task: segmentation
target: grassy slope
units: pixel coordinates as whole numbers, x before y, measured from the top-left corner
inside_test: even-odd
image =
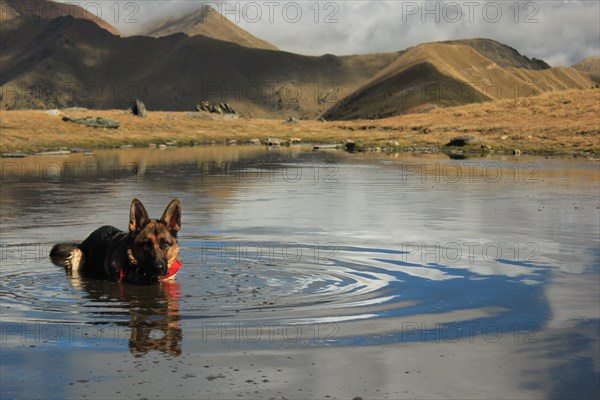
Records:
[[[496,100],[568,89],[586,89],[594,86],[594,82],[586,74],[571,68],[555,68],[540,70],[500,66],[471,47],[463,44],[442,42],[422,44],[408,50],[369,81],[325,113],[326,119],[337,119],[378,118],[442,106],[449,106],[484,101],[488,99]]]
[[[600,57],[588,57],[573,65],[572,68],[583,72],[588,73],[595,82],[600,83]]]
[[[373,146],[389,146],[392,141],[395,147],[404,149],[415,147],[441,148],[455,136],[472,136],[478,139],[477,148],[486,144],[496,150],[519,149],[525,153],[568,154],[600,154],[600,89],[554,92],[517,100],[506,100],[441,109],[425,114],[404,115],[385,119],[335,122],[301,121],[293,123],[265,119],[209,120],[193,118],[182,112],[150,112],[149,118],[141,119],[124,110],[101,110],[65,111],[64,114],[80,117],[90,115],[113,118],[122,122],[119,130],[96,129],[62,121],[60,117],[48,115],[43,111],[0,111],[0,152],[45,150],[63,147],[82,147],[86,148],[109,147],[127,144],[145,146],[149,143],[176,141],[181,145],[213,140],[219,143],[231,138],[243,142],[255,138],[277,137],[282,139],[298,137],[307,142],[338,143],[348,138]]]

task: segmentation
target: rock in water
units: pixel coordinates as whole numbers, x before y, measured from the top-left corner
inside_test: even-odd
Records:
[[[346,140],[345,143],[345,148],[347,152],[352,153],[356,151],[356,143],[352,140]]]
[[[471,136],[467,136],[469,137],[464,137],[454,138],[445,146],[451,146],[462,147],[476,142],[476,138]]]
[[[267,141],[266,139],[265,143],[267,146],[272,146],[276,147],[281,145],[281,140],[277,138],[267,138]]]
[[[147,116],[147,111],[145,106],[143,102],[138,99],[136,99],[136,100],[133,106],[132,105],[132,110],[133,114],[142,118],[146,118]]]

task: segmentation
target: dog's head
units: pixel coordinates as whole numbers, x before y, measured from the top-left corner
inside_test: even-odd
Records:
[[[132,240],[128,250],[130,262],[136,266],[138,274],[152,281],[158,280],[168,274],[173,264],[178,259],[179,251],[176,236],[181,227],[181,207],[178,199],[172,200],[163,213],[160,219],[150,219],[144,206],[139,200],[135,199],[131,202],[130,213],[129,232]]]

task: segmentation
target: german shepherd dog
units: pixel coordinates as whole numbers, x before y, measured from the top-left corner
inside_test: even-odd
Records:
[[[63,243],[55,245],[50,252],[50,258],[55,265],[63,266],[68,273],[132,284],[149,284],[173,278],[182,265],[178,260],[179,248],[177,241],[177,234],[181,227],[181,207],[178,199],[173,199],[167,207],[160,219],[150,219],[144,205],[137,199],[133,199],[130,209],[129,232],[124,232],[112,226],[103,226],[92,233],[81,244]]]

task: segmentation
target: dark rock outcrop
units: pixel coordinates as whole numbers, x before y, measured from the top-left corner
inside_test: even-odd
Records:
[[[474,137],[469,136],[467,137],[460,137],[451,139],[449,143],[445,145],[449,147],[455,146],[453,147],[461,147],[472,144],[476,142],[476,138]]]
[[[84,118],[73,118],[68,116],[64,116],[63,121],[76,123],[85,125],[91,127],[98,128],[117,129],[120,127],[120,123],[118,121],[109,119],[108,118],[98,117],[89,116]]]
[[[138,116],[142,118],[146,118],[147,116],[147,111],[145,106],[143,102],[138,99],[136,99],[134,104],[133,104],[131,109],[134,115]]]
[[[217,105],[215,105],[209,101],[201,101],[196,108],[197,111],[202,111],[210,113],[215,113],[227,115],[232,114],[237,114],[235,110],[227,103],[220,103]]]

